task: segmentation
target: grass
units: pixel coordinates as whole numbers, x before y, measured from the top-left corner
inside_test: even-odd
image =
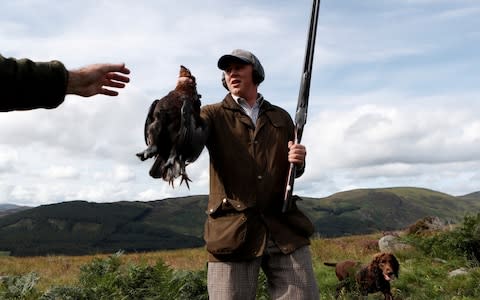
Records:
[[[448,260],[442,260],[431,257],[418,250],[413,249],[395,253],[401,265],[399,278],[392,283],[392,290],[397,300],[404,299],[440,299],[471,300],[480,298],[480,271],[478,266],[461,258],[455,258]],[[69,256],[53,256],[21,257],[0,256],[0,276],[11,275],[20,275],[34,272],[38,274],[40,279],[37,285],[37,290],[44,291],[53,286],[76,284],[80,271],[80,267],[98,258],[105,258],[109,255]],[[314,263],[314,267],[321,293],[321,299],[334,299],[337,282],[333,268],[322,264],[326,261],[337,261],[345,259],[352,259],[361,261],[365,263],[369,262],[377,250],[365,247],[366,241],[379,239],[381,233],[375,234],[328,239],[322,238],[317,238],[312,241],[311,249]],[[207,258],[206,250],[202,248],[142,253],[131,253],[120,256],[122,263],[129,265],[153,265],[160,260],[173,269],[178,270],[200,271],[205,269]],[[447,277],[449,272],[464,266],[469,269],[469,274],[451,278]],[[378,293],[369,295],[368,299],[383,299],[382,295]],[[343,295],[340,299],[349,299],[348,295]]]
[[[40,279],[37,286],[39,290],[45,290],[51,286],[64,285],[69,285],[75,283],[78,278],[81,266],[89,263],[98,258],[105,258],[109,256],[105,254],[97,255],[75,256],[57,256],[53,255],[49,256],[27,257],[0,256],[0,276],[11,275],[21,275],[32,272],[38,273]],[[205,267],[207,256],[205,249],[183,249],[179,250],[124,254],[120,258],[123,264],[132,264],[136,265],[143,264],[153,265],[159,260],[163,260],[166,264],[174,269],[183,270],[199,270]]]

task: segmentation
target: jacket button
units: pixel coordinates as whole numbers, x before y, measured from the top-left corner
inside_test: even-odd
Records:
[[[227,199],[225,197],[222,201],[223,203],[227,203]]]
[[[257,177],[260,181],[263,177],[261,175],[258,175]]]

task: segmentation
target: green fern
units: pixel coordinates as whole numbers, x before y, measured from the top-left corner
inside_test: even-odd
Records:
[[[35,299],[37,298],[39,293],[35,287],[37,283],[40,278],[35,272],[32,272],[27,274],[19,276],[6,276],[2,277],[0,284],[0,299],[24,300]]]

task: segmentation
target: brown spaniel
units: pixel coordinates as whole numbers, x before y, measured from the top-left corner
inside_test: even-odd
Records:
[[[355,283],[360,295],[366,297],[369,293],[382,292],[385,300],[393,300],[393,297],[391,293],[390,282],[393,278],[398,278],[399,267],[399,263],[395,256],[391,253],[382,252],[375,255],[372,261],[367,265],[362,266],[360,262],[348,260],[336,263],[331,263],[325,262],[324,264],[328,266],[335,266],[336,275],[340,283],[337,288],[336,293],[336,298],[338,298],[342,289],[344,288],[351,289],[351,283]]]

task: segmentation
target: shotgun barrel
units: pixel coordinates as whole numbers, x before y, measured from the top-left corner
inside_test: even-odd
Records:
[[[303,130],[306,123],[307,117],[308,104],[311,78],[314,53],[320,1],[321,0],[313,0],[313,3],[311,15],[306,49],[303,72],[302,74],[295,118],[295,130],[294,143],[300,143],[303,134]],[[281,212],[287,212],[292,207],[292,198],[295,176],[296,178],[296,165],[292,163],[290,164],[285,191],[283,207]]]

